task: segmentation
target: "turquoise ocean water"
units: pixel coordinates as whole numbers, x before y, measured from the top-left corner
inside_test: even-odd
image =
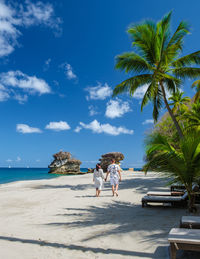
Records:
[[[0,184],[12,182],[17,181],[32,180],[49,179],[54,178],[59,176],[61,175],[52,174],[48,174],[49,169],[47,168],[0,168]],[[87,168],[81,168],[81,172],[87,172]]]
[[[51,174],[48,173],[49,169],[47,168],[0,168],[0,184],[12,182],[17,181],[33,180],[48,179],[58,177],[61,175]],[[81,172],[87,172],[88,168],[81,168]],[[141,168],[136,168],[133,170],[141,170]],[[128,168],[124,168],[125,171]]]

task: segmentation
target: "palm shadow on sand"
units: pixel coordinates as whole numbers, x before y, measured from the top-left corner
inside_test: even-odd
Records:
[[[0,240],[8,241],[13,242],[17,242],[25,244],[30,244],[47,247],[60,248],[64,249],[80,251],[85,252],[92,252],[95,254],[99,253],[102,254],[107,254],[128,256],[130,259],[130,256],[134,258],[135,257],[156,258],[160,258],[159,253],[160,255],[160,249],[162,249],[162,247],[157,247],[156,251],[153,253],[144,252],[132,251],[120,249],[107,249],[95,247],[91,247],[82,245],[78,245],[68,244],[63,243],[49,242],[45,240],[40,240],[28,239],[13,237],[4,236],[0,236]]]

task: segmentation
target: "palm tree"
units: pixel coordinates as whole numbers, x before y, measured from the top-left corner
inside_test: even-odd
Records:
[[[192,88],[196,88],[196,93],[194,97],[194,102],[197,102],[195,101],[200,100],[200,80],[197,80],[192,84]]]
[[[200,51],[195,52],[185,56],[181,57],[180,56],[183,46],[183,39],[189,32],[188,25],[182,21],[177,28],[173,35],[171,35],[170,30],[171,12],[160,21],[156,23],[152,21],[146,21],[140,24],[136,24],[131,26],[128,31],[133,41],[132,45],[135,49],[135,52],[127,52],[117,56],[116,61],[116,68],[124,71],[127,73],[132,73],[132,76],[116,86],[113,92],[113,97],[124,92],[129,92],[132,97],[138,88],[146,86],[147,88],[141,104],[141,110],[149,101],[153,101],[153,115],[154,121],[157,121],[160,109],[161,109],[163,100],[181,139],[183,136],[183,132],[174,115],[168,103],[166,95],[166,90],[171,93],[175,92],[176,88],[179,88],[182,82],[186,78],[195,78],[200,76],[200,68],[193,67],[196,64],[200,64]]]
[[[181,113],[184,111],[185,112],[188,108],[186,104],[190,102],[190,98],[188,97],[183,97],[184,92],[182,92],[178,89],[177,89],[168,100],[172,101],[173,102],[168,105],[172,106],[171,105],[173,106],[172,111],[175,115],[176,112]]]
[[[195,103],[193,103],[191,108],[188,112],[183,115],[183,118],[187,120],[187,128],[199,128],[200,126],[200,100],[199,100]]]
[[[188,192],[189,202],[189,210],[192,211],[195,209],[194,203],[195,201],[195,196],[192,187],[193,183],[199,183],[200,171],[200,137],[199,132],[191,131],[181,139],[180,142],[179,148],[175,148],[172,144],[170,144],[165,136],[158,134],[153,134],[149,136],[146,140],[146,159],[147,163],[144,167],[145,171],[150,170],[157,172],[161,172],[172,179],[169,183],[174,183],[183,184]]]

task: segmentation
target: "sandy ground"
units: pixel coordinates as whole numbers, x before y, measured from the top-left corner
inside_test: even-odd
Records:
[[[142,172],[129,172],[127,171],[122,173],[123,180],[120,185],[119,197],[112,197],[109,182],[105,184],[105,187],[99,198],[94,197],[95,190],[93,184],[91,174],[79,176],[64,176],[49,180],[27,181],[0,185],[0,259],[46,259],[81,258],[106,258],[169,258],[169,248],[167,240],[168,233],[172,227],[178,226],[181,216],[189,214],[186,209],[181,209],[165,207],[148,207],[142,208],[141,203],[142,196],[149,190],[164,190],[166,181],[162,178],[150,172],[146,177]],[[183,256],[179,258],[187,258],[187,254]]]

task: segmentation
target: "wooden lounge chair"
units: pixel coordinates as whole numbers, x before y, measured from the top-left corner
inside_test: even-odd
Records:
[[[200,230],[196,229],[177,228],[173,228],[170,232],[168,237],[168,241],[170,244],[170,251],[171,259],[176,259],[176,251],[180,249],[184,250],[195,251],[200,251]]]
[[[142,207],[143,207],[149,203],[169,203],[173,206],[185,206],[187,203],[188,195],[186,191],[183,196],[149,196],[147,195],[142,198]]]
[[[147,196],[180,196],[184,194],[186,192],[184,191],[168,191],[164,192],[154,191],[149,191],[148,193],[147,191]]]
[[[170,187],[171,192],[174,191],[184,191],[185,190],[185,186],[183,185],[172,184]]]
[[[185,187],[182,185],[176,185],[174,184],[170,186],[170,190],[168,191],[151,191],[147,192],[147,194],[145,195],[152,196],[179,196],[184,195],[184,194],[186,191]]]
[[[180,221],[180,228],[185,228],[196,229],[200,229],[200,216],[182,216],[181,220]]]

